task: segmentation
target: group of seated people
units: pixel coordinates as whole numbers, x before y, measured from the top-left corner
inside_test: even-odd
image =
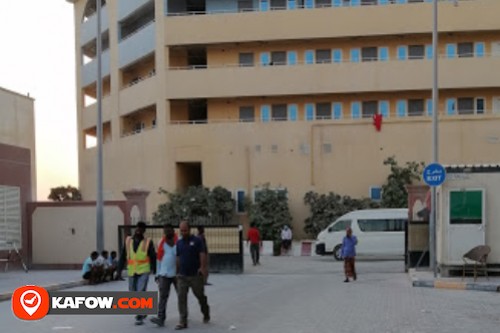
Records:
[[[93,251],[88,258],[84,261],[82,269],[82,276],[84,280],[88,281],[89,284],[94,284],[121,279],[121,278],[117,272],[118,260],[116,251],[112,251],[110,257],[108,251],[103,250],[100,255],[97,251]]]

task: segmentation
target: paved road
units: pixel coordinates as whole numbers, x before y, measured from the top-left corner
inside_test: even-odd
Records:
[[[405,333],[436,332],[496,332],[500,326],[500,295],[494,293],[412,288],[401,261],[358,261],[358,282],[343,284],[342,264],[323,257],[263,257],[261,266],[248,266],[244,275],[212,275],[209,280],[214,284],[206,289],[212,311],[212,322],[207,325],[201,323],[202,316],[194,299],[190,294],[190,327],[188,332],[229,332],[231,325],[235,327],[234,332],[260,333],[265,332],[309,333],[314,332],[401,332]],[[178,320],[175,299],[169,299],[167,325],[166,329],[159,329],[148,322],[146,326],[134,327],[131,316],[48,316],[38,323],[20,322],[10,314],[10,302],[0,303],[0,332],[57,332],[80,333],[150,332],[171,331]],[[126,282],[114,282],[93,287],[85,286],[73,290],[126,290]]]

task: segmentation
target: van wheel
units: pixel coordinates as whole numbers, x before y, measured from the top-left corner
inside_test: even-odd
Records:
[[[339,244],[334,247],[333,252],[334,257],[337,261],[341,261],[342,260],[341,253],[341,249],[342,245],[340,244]]]

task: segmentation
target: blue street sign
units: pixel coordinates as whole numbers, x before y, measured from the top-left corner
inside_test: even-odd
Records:
[[[432,187],[438,186],[442,184],[445,180],[446,176],[446,171],[444,167],[440,164],[436,163],[433,163],[426,166],[423,172],[423,179],[426,184]]]

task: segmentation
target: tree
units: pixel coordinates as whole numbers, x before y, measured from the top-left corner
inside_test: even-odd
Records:
[[[70,185],[66,186],[61,186],[53,188],[51,188],[50,193],[48,197],[50,200],[58,202],[69,201],[81,201],[82,197],[81,193],[79,189]]]
[[[211,190],[202,186],[191,186],[183,193],[172,193],[160,188],[158,193],[166,195],[167,199],[165,203],[159,205],[157,210],[153,215],[153,222],[156,224],[163,224],[168,223],[177,224],[183,220],[187,220],[194,224],[226,224],[232,221],[234,210],[234,201],[231,196],[231,192],[222,187],[218,186]]]
[[[391,171],[387,179],[387,183],[382,186],[382,199],[381,203],[383,207],[392,208],[406,208],[408,204],[408,194],[406,188],[407,185],[411,185],[415,181],[420,181],[422,172],[425,164],[422,162],[419,163],[415,162],[406,162],[406,166],[404,167],[399,166],[394,156],[392,156],[383,161],[384,165],[389,165]]]
[[[255,223],[261,233],[262,239],[267,240],[279,240],[280,232],[284,225],[291,225],[292,217],[289,210],[288,201],[287,190],[280,190],[270,189],[267,183],[263,188],[256,193],[254,203],[250,205],[249,214],[249,219],[251,223]]]
[[[333,192],[329,192],[328,194],[319,194],[310,190],[304,197],[304,203],[310,206],[311,215],[305,221],[304,231],[310,236],[314,237],[331,223],[341,216],[349,212],[362,209],[379,208],[380,204],[368,198],[358,199],[352,198],[349,196],[342,196]]]

